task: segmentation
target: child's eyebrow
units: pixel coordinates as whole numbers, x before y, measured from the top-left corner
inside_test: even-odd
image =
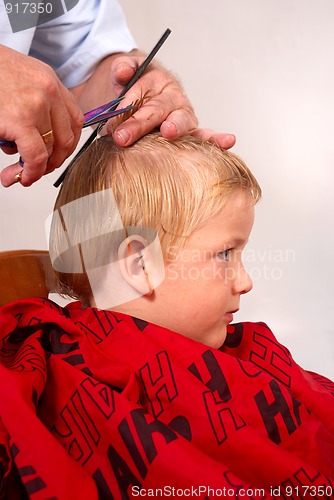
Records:
[[[233,238],[233,237],[228,240],[231,245],[234,246],[241,246],[245,245],[249,242],[249,238],[245,239],[246,238],[237,238],[239,237]]]

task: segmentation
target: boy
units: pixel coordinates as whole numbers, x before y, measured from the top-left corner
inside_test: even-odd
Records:
[[[231,321],[230,315],[239,308],[239,296],[251,289],[251,282],[241,263],[241,253],[248,240],[254,219],[254,205],[262,194],[256,180],[244,163],[234,155],[224,152],[208,143],[202,143],[189,137],[170,143],[157,134],[150,134],[124,155],[106,136],[89,151],[71,173],[71,180],[64,185],[56,203],[50,243],[51,258],[64,290],[83,303],[132,315],[171,329],[189,337],[193,337],[192,321],[196,318],[196,339],[216,349],[223,344],[227,323]],[[76,267],[87,273],[71,273]]]
[[[253,225],[254,207],[262,191],[246,165],[235,155],[188,137],[169,143],[154,132],[125,150],[117,147],[110,138],[100,138],[85,152],[71,170],[58,197],[51,226],[50,253],[62,292],[80,300],[63,309],[51,302],[33,299],[4,307],[0,319],[3,326],[0,411],[3,423],[4,449],[10,445],[23,485],[32,498],[130,498],[138,496],[228,496],[236,498],[293,498],[332,497],[334,474],[334,414],[333,385],[322,377],[308,373],[296,365],[285,347],[278,343],[266,325],[246,323],[230,325],[242,295],[253,286],[240,257]],[[19,425],[24,417],[26,433]]]

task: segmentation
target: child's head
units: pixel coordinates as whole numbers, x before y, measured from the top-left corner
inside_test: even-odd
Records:
[[[240,158],[207,142],[202,142],[192,137],[184,137],[172,142],[166,140],[157,133],[151,133],[128,148],[118,148],[110,137],[102,137],[87,149],[71,169],[63,185],[55,206],[58,210],[75,200],[92,199],[92,193],[98,193],[98,202],[81,205],[71,214],[72,224],[62,222],[70,246],[84,241],[84,253],[94,265],[83,262],[82,269],[71,263],[70,253],[64,251],[64,241],[60,243],[59,228],[51,232],[51,253],[59,256],[57,268],[67,272],[57,272],[63,292],[92,305],[97,303],[90,276],[81,271],[92,267],[104,269],[97,279],[103,294],[118,294],[119,286],[104,287],[101,281],[108,281],[103,264],[120,262],[118,272],[127,287],[137,292],[126,305],[110,300],[120,305],[113,308],[162,325],[211,345],[220,345],[224,339],[226,325],[231,319],[229,313],[239,308],[239,295],[251,289],[251,282],[241,263],[240,253],[247,241],[253,223],[253,206],[261,196],[261,190],[255,178]],[[161,285],[157,286],[162,280],[160,260],[157,251],[156,240],[160,241],[165,277]],[[230,289],[228,302],[219,294],[222,287]],[[219,321],[214,318],[201,319],[204,311],[221,317]],[[69,225],[73,226],[73,235],[69,234]],[[67,255],[62,266],[62,253]],[[104,235],[104,239],[99,238],[95,235]],[[82,257],[81,245],[78,252]]]

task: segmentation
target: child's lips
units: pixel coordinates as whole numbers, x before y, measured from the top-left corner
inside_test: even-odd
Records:
[[[225,312],[224,318],[229,322],[227,323],[231,323],[233,320],[233,314],[237,312],[238,310],[239,309],[235,309],[235,310],[227,312],[226,314]]]
[[[231,323],[233,320],[233,313],[231,312],[229,312],[225,314],[224,317],[227,321],[229,323]]]

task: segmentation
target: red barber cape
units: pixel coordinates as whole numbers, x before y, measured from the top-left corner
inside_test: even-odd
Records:
[[[334,386],[329,380],[301,369],[293,360],[288,350],[279,344],[267,326],[261,323],[240,323],[229,326],[226,342],[221,350],[213,349],[163,328],[123,314],[89,308],[82,311],[78,302],[62,308],[48,300],[30,299],[4,306],[0,311],[0,497],[11,500],[28,498],[68,500],[123,499],[140,497],[255,498],[334,498]]]

